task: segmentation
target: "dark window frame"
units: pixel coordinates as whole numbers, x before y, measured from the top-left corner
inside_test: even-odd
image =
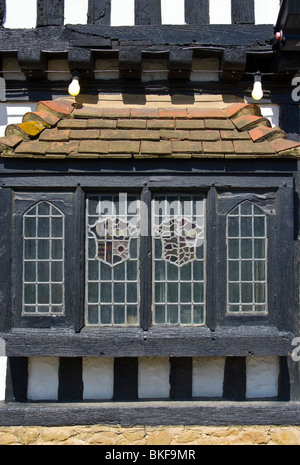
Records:
[[[283,296],[279,296],[274,304],[278,310],[282,307],[281,303],[288,301],[290,306],[288,312],[278,312],[277,321],[268,317],[252,315],[227,315],[224,310],[226,290],[224,288],[224,267],[226,263],[226,244],[224,240],[226,228],[226,215],[231,208],[246,198],[255,200],[255,196],[270,192],[275,196],[274,208],[278,210],[278,215],[269,215],[269,221],[275,223],[268,228],[277,232],[269,244],[270,250],[274,246],[281,246],[284,252],[275,259],[279,268],[284,263],[283,257],[289,256],[292,263],[293,249],[293,208],[288,207],[293,205],[293,183],[290,177],[283,178],[254,176],[252,179],[233,176],[231,180],[231,186],[227,188],[227,177],[219,176],[218,183],[206,183],[206,177],[196,175],[182,183],[182,177],[167,175],[149,181],[149,176],[141,176],[132,183],[134,178],[129,175],[124,184],[124,178],[116,176],[106,177],[100,182],[89,176],[75,187],[66,189],[66,195],[73,199],[73,206],[69,205],[68,213],[70,220],[67,240],[76,237],[81,238],[71,246],[72,254],[66,264],[66,273],[72,276],[72,284],[67,286],[69,294],[73,293],[72,308],[66,315],[65,324],[71,324],[77,333],[83,330],[87,336],[87,331],[104,333],[118,331],[119,327],[88,329],[84,324],[84,314],[85,222],[85,197],[87,193],[107,191],[137,193],[143,201],[150,205],[153,194],[165,192],[205,193],[206,197],[206,205],[207,217],[206,232],[208,240],[206,261],[207,273],[207,315],[205,328],[198,327],[199,338],[206,330],[213,332],[218,325],[225,326],[237,324],[248,326],[259,324],[271,326],[278,323],[278,330],[290,330],[294,327],[284,315],[292,312],[293,301],[289,296],[292,292],[293,283],[284,276]],[[150,330],[154,333],[173,331],[172,325],[151,325],[151,283],[149,277],[152,268],[151,247],[151,239],[150,229],[148,237],[141,237],[141,286],[140,290],[141,305],[145,310],[140,319],[141,325],[137,328],[128,328],[129,334]],[[21,237],[21,218],[18,211],[16,217],[14,240],[12,250],[15,276],[14,281],[16,285],[21,277],[16,268],[18,261],[14,254],[20,252],[20,245],[17,239]],[[23,213],[30,206],[42,199],[55,199],[63,190],[56,185],[52,195],[47,197],[45,188],[33,189],[33,200],[24,204]],[[37,327],[52,327],[51,319],[57,325],[61,325],[62,321],[52,317],[37,317]],[[17,326],[30,328],[35,317],[16,317]],[[175,327],[183,335],[195,332],[195,328],[187,327]],[[233,200],[229,201],[228,195],[222,200],[223,193],[233,191]],[[149,207],[148,212],[148,224],[151,229],[151,211]],[[12,192],[21,193],[21,187],[15,189],[12,185]],[[218,282],[217,292],[213,282]],[[271,290],[277,286],[273,281]],[[269,251],[269,258],[272,262],[272,255]],[[285,218],[283,226],[280,218]],[[290,240],[286,242],[287,232]],[[221,261],[215,258],[221,256]],[[16,290],[15,295],[19,298]],[[29,191],[28,186],[25,191]]]

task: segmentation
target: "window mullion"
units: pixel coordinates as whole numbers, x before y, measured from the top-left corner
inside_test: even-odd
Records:
[[[152,244],[151,237],[152,239],[151,230],[151,193],[148,187],[144,187],[141,194],[140,211],[141,234],[140,239],[140,323],[143,330],[147,331],[152,323],[152,279],[148,277],[152,277]]]

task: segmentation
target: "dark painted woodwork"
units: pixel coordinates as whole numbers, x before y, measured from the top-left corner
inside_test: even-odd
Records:
[[[138,396],[138,357],[123,357],[119,358],[114,358],[114,400],[119,401],[132,401],[137,400]]]
[[[185,18],[186,24],[193,25],[209,25],[209,0],[185,0]]]
[[[71,48],[68,53],[68,60],[70,71],[73,72],[79,71],[81,72],[90,71],[90,77],[92,77],[94,68],[94,63],[93,56],[91,50],[84,48]],[[89,76],[85,73],[84,78]]]
[[[11,260],[11,229],[10,225],[12,224],[11,207],[11,189],[0,188],[0,259],[2,272],[0,274],[0,307],[1,311],[0,326],[0,331],[4,331],[10,328],[11,322],[11,316],[9,310],[11,303],[11,271],[9,271]]]
[[[173,400],[190,400],[192,397],[192,357],[170,357],[170,398]]]
[[[74,252],[73,259],[74,263],[74,267],[72,275],[73,277],[73,289],[76,290],[73,294],[72,299],[72,307],[74,310],[73,315],[75,332],[78,333],[84,326],[84,310],[85,302],[84,293],[78,292],[78,288],[80,289],[84,288],[85,282],[85,232],[81,225],[85,223],[85,194],[78,183],[74,198],[75,203],[74,210],[75,221],[73,239],[72,249]]]
[[[170,72],[169,77],[171,79],[184,79],[188,80],[190,78],[190,74],[192,67],[193,53],[192,49],[175,49],[175,48],[170,51],[169,56],[169,68]]]
[[[223,397],[225,400],[240,401],[245,400],[246,394],[246,357],[226,357],[224,374],[223,393]]]
[[[291,395],[290,376],[289,374],[288,361],[287,357],[280,357],[279,360],[279,369],[278,390],[278,398],[282,401],[290,401]]]
[[[280,108],[280,128],[285,131],[289,139],[298,142],[300,139],[299,133],[300,129],[300,113],[298,104],[283,104]]]
[[[150,302],[151,302],[152,291],[151,280],[147,279],[152,275],[152,247],[151,224],[151,192],[148,187],[144,187],[141,194],[141,203],[148,207],[141,209],[141,224],[144,229],[147,224],[148,233],[140,236],[140,278],[141,282],[140,297],[140,308],[141,314],[140,316],[141,326],[145,332],[144,338],[147,338],[147,334],[152,322],[152,310]]]
[[[133,46],[120,50],[118,55],[119,61],[119,73],[121,79],[139,79],[141,75],[142,69],[142,55],[141,50]]]
[[[62,26],[64,23],[64,0],[37,0],[37,26]]]
[[[5,16],[6,4],[6,0],[0,0],[0,26],[2,26],[4,21]]]
[[[82,366],[82,357],[64,357],[59,359],[59,371],[58,376],[59,376],[58,399],[61,402],[77,402],[82,400],[83,394]]]
[[[103,404],[87,403],[68,405],[52,403],[46,404],[0,404],[0,426],[54,426],[95,425],[108,424],[125,426],[144,425],[152,426],[169,425],[197,425],[201,426],[248,425],[283,425],[287,426],[300,425],[300,405],[297,401],[289,403],[285,402],[217,402],[213,401],[203,402],[157,402],[107,402]]]
[[[28,79],[42,79],[46,78],[45,70],[47,66],[47,62],[45,56],[39,48],[33,49],[35,48],[22,47],[18,50],[18,63],[22,71]]]
[[[1,333],[6,342],[6,353],[10,356],[21,356],[25,354],[29,356],[76,356],[108,356],[112,357],[165,356],[185,357],[208,356],[225,356],[229,353],[235,356],[262,356],[273,355],[284,356],[289,353],[294,334],[286,332],[279,332],[263,326],[259,328],[240,324],[238,328],[234,326],[227,328],[220,328],[213,331],[207,328],[172,328],[165,327],[161,328],[151,327],[148,331],[144,331],[140,328],[132,328],[124,329],[118,328],[84,329],[80,334],[76,334],[73,330],[57,328],[51,330],[45,328],[20,330],[16,333]],[[235,325],[239,324],[237,319]]]
[[[159,26],[161,23],[161,0],[135,0],[135,25],[154,25]]]
[[[89,0],[88,11],[88,24],[106,25],[110,25],[111,5],[111,1],[109,0]]]
[[[232,23],[235,24],[254,24],[255,22],[254,9],[254,0],[231,0],[232,19]]]
[[[222,55],[220,62],[220,68],[221,72],[219,76],[221,81],[224,80],[236,81],[241,79],[245,73],[247,62],[247,48],[243,46],[236,46],[238,47],[229,48],[225,49]]]
[[[20,30],[8,30],[3,27],[0,31],[0,50],[8,51],[18,50],[22,45],[31,48],[39,48],[43,50],[54,51],[69,50],[71,41],[75,40],[93,38],[94,46],[102,44],[104,39],[115,40],[115,48],[119,49],[123,45],[128,45],[128,41],[135,41],[134,45],[138,47],[161,46],[166,45],[167,48],[172,45],[179,46],[204,46],[227,47],[240,46],[255,47],[262,50],[271,50],[270,40],[273,36],[273,28],[269,25],[251,25],[247,24],[231,25],[202,25],[200,29],[197,25],[172,25],[152,26],[114,27],[102,25],[100,29],[98,24],[81,25],[51,26],[26,31],[26,35]]]
[[[6,390],[6,401],[11,402],[26,402],[27,400],[28,369],[28,357],[8,357],[7,362]]]

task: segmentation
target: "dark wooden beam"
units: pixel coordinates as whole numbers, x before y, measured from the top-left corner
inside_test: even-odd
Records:
[[[28,371],[28,357],[9,357],[7,364],[6,392],[6,401],[13,402],[27,402]]]
[[[209,25],[209,0],[185,0],[185,18],[186,24],[193,25]]]
[[[109,0],[89,0],[88,11],[88,24],[109,25],[110,25],[111,7],[111,1]]]
[[[135,0],[135,25],[153,25],[159,26],[161,23],[161,4],[160,0]]]
[[[170,357],[170,398],[173,400],[190,400],[192,397],[192,357]]]
[[[37,26],[62,26],[64,23],[64,0],[37,0]]]
[[[246,396],[246,357],[226,357],[225,368],[224,373],[223,396],[224,400],[240,401],[245,400]]]
[[[123,357],[119,358],[114,358],[114,400],[119,401],[130,401],[137,400],[138,396],[138,357]]]
[[[82,364],[82,357],[64,357],[59,359],[59,380],[58,397],[58,401],[63,402],[77,402],[82,400],[83,396]]]
[[[253,24],[255,23],[254,12],[254,0],[231,0],[232,10],[232,23],[235,24]]]
[[[291,394],[290,391],[290,379],[288,363],[288,358],[286,357],[280,357],[279,360],[279,369],[278,390],[278,396],[279,400],[284,401],[290,401]]]
[[[0,330],[4,331],[10,328],[11,324],[11,315],[9,310],[10,306],[11,292],[11,274],[9,270],[11,261],[11,227],[7,226],[11,224],[11,208],[12,203],[11,196],[12,194],[10,189],[1,189],[0,192],[0,258],[2,271],[0,275],[0,305],[1,311],[0,326]]]
[[[6,0],[0,0],[0,26],[2,26],[4,21],[5,16],[6,4]]]

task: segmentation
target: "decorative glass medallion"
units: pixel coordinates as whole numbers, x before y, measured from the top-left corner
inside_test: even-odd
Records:
[[[205,198],[200,195],[168,195],[166,196],[156,196],[153,201],[152,211],[153,231],[153,324],[200,325],[205,324]]]
[[[138,197],[124,193],[110,195],[106,194],[92,195],[87,196],[86,219],[87,224],[86,249],[86,326],[113,326],[138,325],[139,321],[139,203]]]
[[[130,258],[130,249],[129,247],[131,239],[137,235],[138,230],[136,226],[130,222],[115,216],[107,218],[99,219],[94,225],[89,228],[91,233],[94,234],[96,242],[96,258],[111,266],[114,266]]]

